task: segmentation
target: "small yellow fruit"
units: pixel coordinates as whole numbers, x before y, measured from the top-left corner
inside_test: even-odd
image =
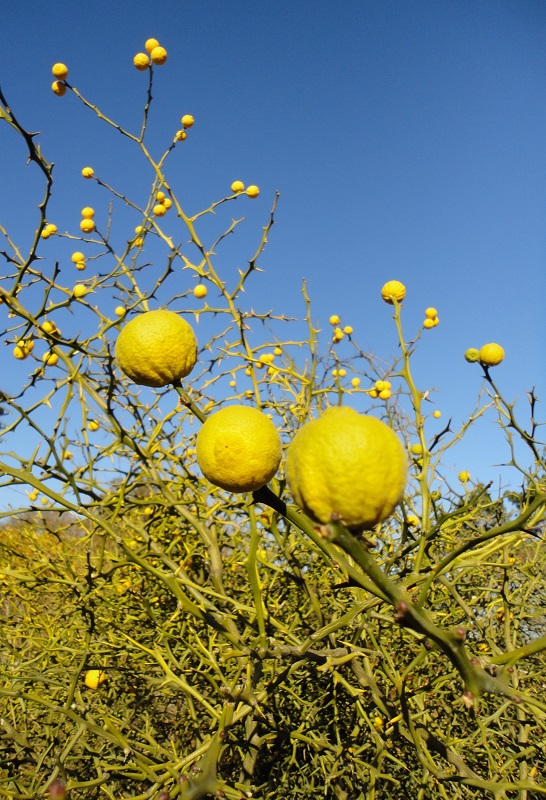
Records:
[[[245,187],[243,182],[239,180],[237,180],[232,183],[230,188],[233,193],[239,193],[243,191]]]
[[[61,81],[56,80],[52,83],[51,88],[54,94],[58,96],[63,96],[66,94],[67,88],[65,84]]]
[[[490,343],[481,347],[479,353],[479,360],[482,365],[486,367],[496,366],[503,361],[505,354],[504,349],[499,345],[495,343]]]
[[[174,139],[176,141],[182,141],[186,139],[187,138],[187,134],[185,130],[182,129],[176,132]]]
[[[477,362],[480,357],[480,351],[476,348],[469,348],[465,351],[464,356],[467,362],[472,363]]]
[[[140,235],[144,231],[144,227],[140,225],[135,227],[135,233],[136,235]]]
[[[425,316],[426,318],[434,320],[437,316],[437,311],[434,307],[430,307],[425,310]]]
[[[45,227],[41,232],[40,235],[41,238],[46,240],[49,239],[51,234],[50,233]]]
[[[84,167],[82,170],[82,176],[87,179],[94,177],[94,172],[93,168],[89,167]]]
[[[435,325],[434,320],[433,320],[429,318],[425,318],[423,322],[423,327],[426,329],[430,329],[434,327]]]
[[[154,38],[150,38],[146,40],[145,44],[145,48],[148,53],[150,53],[157,47],[159,47],[159,41]]]
[[[333,336],[335,340],[339,341],[340,340],[344,337],[344,334],[341,328],[337,327],[336,327],[333,332]]]
[[[13,353],[14,357],[19,360],[23,360],[27,357],[27,353],[25,353],[24,348],[19,346],[20,345],[16,345],[14,348]]]
[[[90,207],[84,207],[81,212],[82,217],[87,219],[91,219],[94,217],[95,213],[94,209]]]
[[[76,284],[73,288],[73,295],[77,298],[82,298],[88,293],[89,289],[83,284]]]
[[[72,254],[71,258],[72,262],[77,263],[85,260],[84,254],[79,251],[77,251]]]
[[[349,528],[355,531],[372,528],[390,515],[402,498],[406,482],[407,461],[404,448],[394,431],[375,417],[359,415],[353,408],[335,407],[327,410],[317,419],[307,423],[299,430],[289,446],[286,459],[286,476],[296,503],[315,520],[325,524],[337,516]]]
[[[337,315],[331,315],[329,319],[329,323],[333,326],[338,326],[340,323],[340,317]]]
[[[269,482],[277,471],[282,453],[280,436],[272,421],[264,414],[254,407],[239,405],[231,405],[219,410],[207,418],[197,436],[197,461],[205,477],[215,485],[232,492],[248,492],[257,490]]]
[[[378,398],[379,394],[379,393],[375,388],[368,391],[368,394],[370,398],[374,399]]]
[[[100,427],[98,422],[94,420],[89,420],[87,427],[92,432],[96,432],[99,428]]]
[[[68,75],[68,68],[62,63],[55,63],[52,68],[52,73],[54,77],[60,80],[66,79]]]
[[[276,347],[273,352],[274,356],[281,356],[282,354],[282,349],[278,347]]]
[[[133,246],[136,247],[140,247],[143,245],[144,241],[145,240],[141,237],[137,237],[134,241]]]
[[[458,475],[459,482],[466,483],[470,480],[471,476],[469,472],[467,471],[461,471]]]
[[[115,314],[120,317],[125,315],[126,311],[125,307],[123,306],[117,306],[115,309]]]
[[[166,209],[170,209],[172,206],[172,201],[169,197],[165,197],[162,203],[165,208]]]
[[[414,443],[413,445],[412,443],[410,450],[412,454],[418,456],[422,455],[423,451],[422,445],[419,443]]]
[[[232,388],[235,388],[236,386],[236,382],[237,381],[233,380],[229,382],[229,386]]]
[[[166,49],[160,46],[156,46],[151,50],[150,55],[151,59],[155,65],[162,65],[166,62],[167,58],[167,53]]]
[[[361,380],[359,377],[355,377],[351,379],[351,385],[354,387],[352,388],[357,388],[360,386]]]
[[[392,394],[390,390],[386,388],[379,392],[379,398],[383,400],[388,400],[391,396]]]
[[[85,684],[88,688],[92,689],[96,689],[100,687],[106,680],[106,673],[103,671],[94,669],[96,670],[87,670],[85,677]]]
[[[51,235],[57,233],[58,228],[55,224],[49,223],[51,224],[47,224],[45,230]]]
[[[346,326],[343,328],[343,332],[347,335],[351,335],[353,333],[353,329],[352,326]]]
[[[415,515],[411,514],[410,513],[407,517],[407,524],[411,526],[415,526],[415,527],[419,525],[419,520]]]
[[[182,115],[181,122],[183,126],[183,127],[187,129],[192,127],[193,126],[195,121],[193,116],[188,114],[187,114],[183,116]]]
[[[85,233],[92,233],[95,229],[95,224],[92,219],[84,218],[80,223],[81,230]]]
[[[401,303],[406,294],[406,287],[400,281],[392,280],[384,284],[381,290],[381,294],[384,301],[390,304],[394,304],[394,301]]]
[[[181,317],[173,311],[161,309],[142,313],[134,318],[124,326],[116,342],[116,357],[122,371],[137,384],[159,388],[179,381],[191,372],[197,360],[197,341],[192,327]]]
[[[57,354],[53,352],[48,352],[43,355],[42,359],[45,365],[50,366],[55,366],[58,362],[59,358]]]
[[[36,491],[34,491],[29,494],[29,499],[30,501],[34,501],[36,500],[38,496],[38,492]]]
[[[162,191],[158,191],[156,194],[156,201],[162,204],[166,197],[165,193]]]
[[[50,321],[46,320],[42,323],[42,328],[45,333],[48,334],[57,333],[57,329],[56,324]]]
[[[251,185],[247,187],[246,191],[246,195],[251,198],[257,198],[259,194],[259,190],[258,186],[254,185]]]
[[[433,417],[437,419],[441,417],[441,411],[437,410],[436,409],[433,413]]]
[[[34,342],[31,338],[25,342],[24,341],[22,346],[24,351],[26,355],[28,355],[33,352],[34,348]]]
[[[341,368],[338,372],[339,377],[345,377],[346,375],[347,374],[345,369]]]
[[[139,52],[134,56],[133,61],[135,68],[140,71],[143,71],[149,68],[150,62],[148,55],[145,53]]]
[[[201,299],[206,297],[207,293],[207,287],[202,284],[198,284],[194,289],[193,292],[194,296],[198,299]]]
[[[165,215],[167,210],[163,204],[156,204],[153,208],[153,212],[155,216],[161,217]]]
[[[75,265],[77,269],[81,271],[86,269],[86,262],[84,261],[80,261],[75,263]]]

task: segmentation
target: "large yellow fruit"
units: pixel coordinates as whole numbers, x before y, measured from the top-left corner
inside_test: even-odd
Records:
[[[482,365],[487,367],[499,365],[503,360],[505,355],[504,350],[501,346],[495,343],[489,343],[481,347],[479,353],[479,360]]]
[[[106,680],[106,673],[101,670],[93,669],[95,670],[88,670],[85,675],[85,683],[88,688],[95,689],[99,688]]]
[[[309,516],[321,523],[329,522],[337,514],[345,526],[355,531],[373,528],[388,517],[402,498],[406,482],[407,458],[401,442],[393,430],[375,417],[361,415],[349,407],[334,407],[324,412],[321,417],[304,425],[293,439],[288,449],[286,461],[286,474],[294,500]]]
[[[232,492],[245,492],[254,491],[262,487],[276,474],[281,458],[281,443],[279,434],[272,421],[256,408],[240,405],[232,405],[221,409],[208,417],[197,435],[196,454],[198,463],[205,477],[215,485]]]
[[[119,366],[126,375],[137,384],[153,387],[162,387],[175,382],[188,375],[197,361],[197,341],[192,327],[176,313],[168,310],[156,310],[143,313],[133,319],[124,326],[116,342],[116,356]]]

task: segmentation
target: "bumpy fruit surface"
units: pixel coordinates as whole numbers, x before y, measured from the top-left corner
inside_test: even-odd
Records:
[[[159,42],[157,39],[153,38],[149,38],[145,43],[145,48],[148,53],[151,53],[155,48],[159,46]]]
[[[133,319],[124,326],[116,342],[116,356],[118,364],[124,373],[137,384],[159,388],[180,380],[191,372],[197,360],[197,341],[193,330],[189,323],[173,311],[165,310],[156,310],[143,313]]]
[[[187,114],[183,116],[182,115],[181,122],[184,128],[190,128],[193,126],[195,121],[193,116],[189,114]]]
[[[381,294],[384,301],[390,304],[394,304],[394,300],[400,303],[404,298],[406,294],[406,287],[400,281],[392,280],[384,284],[381,290]]]
[[[245,187],[243,182],[239,180],[235,180],[231,185],[231,191],[235,193],[239,193],[243,191]]]
[[[215,485],[232,492],[244,492],[255,491],[268,483],[277,471],[282,454],[280,436],[272,421],[259,410],[250,406],[232,405],[221,409],[209,416],[197,435],[196,454],[198,463],[205,477]]]
[[[51,88],[54,94],[58,96],[64,96],[67,90],[66,85],[61,81],[56,80],[52,83]]]
[[[54,77],[60,80],[66,79],[68,75],[68,68],[62,63],[55,63],[52,68],[52,73]]]
[[[330,522],[332,515],[340,517],[344,525],[354,531],[370,529],[387,518],[402,498],[406,484],[407,460],[403,445],[393,430],[375,417],[359,415],[353,408],[336,407],[325,411],[321,417],[304,425],[293,439],[288,449],[286,461],[286,476],[295,501],[309,516],[322,523]]]
[[[503,360],[505,355],[504,350],[501,346],[495,343],[490,343],[481,347],[479,354],[479,360],[482,365],[489,367],[499,365]]]
[[[473,363],[479,360],[480,355],[480,351],[476,348],[468,348],[465,352],[464,356],[466,361],[470,363]]]
[[[255,185],[251,185],[247,187],[246,192],[247,196],[251,198],[257,198],[259,194],[259,190],[258,186]]]
[[[155,46],[150,53],[150,57],[154,64],[158,65],[162,65],[166,62],[167,58],[167,53],[166,49],[160,46]]]
[[[85,683],[88,688],[92,689],[96,689],[100,687],[106,680],[106,672],[99,670],[87,670],[85,677]]]
[[[143,71],[149,68],[150,61],[148,55],[145,53],[138,53],[134,56],[133,61],[134,65],[138,70]]]

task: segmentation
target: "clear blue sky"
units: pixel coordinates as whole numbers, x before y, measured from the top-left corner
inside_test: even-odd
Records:
[[[169,175],[192,213],[224,195],[233,178],[260,185],[261,195],[248,209],[248,223],[239,245],[247,259],[277,189],[282,196],[252,303],[301,317],[300,281],[306,277],[317,320],[329,336],[328,316],[335,311],[352,327],[363,348],[387,359],[398,350],[389,308],[379,300],[380,286],[396,277],[409,287],[404,313],[408,339],[420,324],[425,306],[437,306],[442,323],[424,337],[413,366],[422,389],[438,388],[434,397],[444,416],[459,425],[473,409],[481,383],[480,369],[463,361],[464,349],[496,340],[506,348],[506,361],[493,373],[508,400],[520,396],[519,413],[525,419],[525,392],[533,386],[545,397],[546,113],[546,4],[541,0],[369,0],[277,2],[197,0],[68,3],[21,0],[3,14],[0,83],[16,114],[29,129],[42,132],[39,140],[47,157],[56,163],[57,187],[50,207],[76,224],[90,184],[75,178],[86,163],[130,193],[141,185],[125,166],[126,142],[101,126],[69,95],[59,99],[50,92],[51,65],[58,60],[70,65],[69,81],[104,110],[128,126],[137,127],[147,79],[132,66],[132,57],[152,35],[168,49],[168,63],[156,72],[151,140],[168,142],[183,113],[191,112],[197,120],[188,149]],[[35,229],[40,191],[29,203],[29,191],[39,185],[7,126],[0,124],[0,220],[21,240]],[[465,467],[484,481],[500,474],[492,465],[510,457],[491,415],[448,459],[454,470]],[[12,369],[11,349],[0,348],[2,373]]]

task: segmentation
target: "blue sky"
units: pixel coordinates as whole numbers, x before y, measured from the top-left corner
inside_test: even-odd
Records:
[[[418,329],[426,306],[437,306],[442,323],[423,337],[413,367],[422,390],[437,388],[434,398],[445,419],[452,416],[456,426],[473,410],[481,384],[480,369],[465,364],[463,350],[495,340],[505,346],[506,360],[493,374],[508,400],[519,398],[519,415],[526,421],[525,392],[535,385],[540,398],[545,398],[545,296],[546,104],[546,5],[540,0],[420,0],[264,2],[211,0],[69,4],[52,1],[45,6],[22,0],[3,18],[0,83],[14,111],[26,127],[39,132],[44,154],[55,163],[56,188],[50,209],[75,225],[82,205],[104,202],[78,174],[86,163],[129,193],[141,191],[140,176],[126,167],[127,143],[103,127],[69,95],[59,99],[50,92],[51,64],[60,60],[70,67],[69,81],[106,113],[134,128],[139,124],[147,79],[132,67],[132,58],[149,36],[157,37],[170,53],[167,64],[155,73],[150,143],[169,142],[183,112],[198,120],[182,157],[173,164],[170,176],[192,214],[223,195],[234,178],[260,185],[260,198],[243,209],[247,220],[234,247],[248,259],[277,189],[282,195],[252,302],[301,318],[301,282],[306,278],[317,322],[329,336],[328,315],[338,313],[353,328],[362,348],[388,360],[397,350],[394,326],[378,292],[385,281],[396,277],[409,287],[403,311],[408,339]],[[0,219],[22,242],[36,228],[35,206],[41,196],[35,168],[24,168],[24,154],[5,124],[0,126]],[[510,457],[491,414],[448,459],[454,470],[465,467],[484,481],[501,473],[494,465]],[[12,366],[11,350],[1,348],[2,373]]]

